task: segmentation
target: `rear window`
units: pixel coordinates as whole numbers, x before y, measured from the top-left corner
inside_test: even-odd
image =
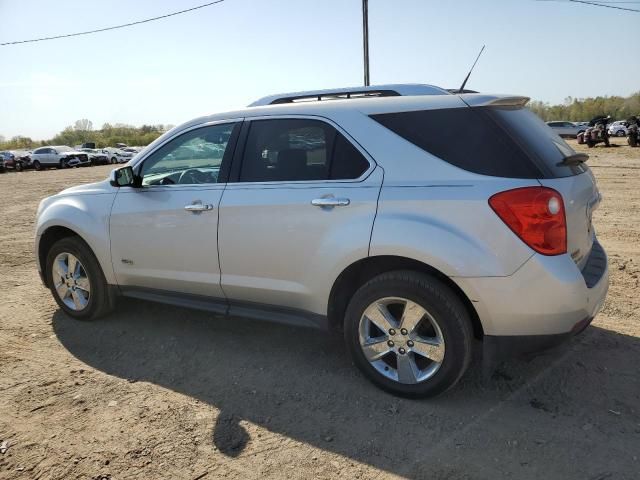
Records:
[[[576,152],[532,112],[524,107],[484,107],[443,109],[372,115],[373,119],[415,145],[451,164],[471,172],[485,175],[512,178],[552,178],[569,176],[584,172],[587,166],[564,166],[559,164],[564,158]]]

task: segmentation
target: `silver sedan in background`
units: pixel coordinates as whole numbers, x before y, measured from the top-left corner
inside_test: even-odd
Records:
[[[575,138],[580,133],[585,131],[588,127],[582,124],[577,124],[573,122],[565,121],[551,121],[545,123],[561,137],[568,137]]]

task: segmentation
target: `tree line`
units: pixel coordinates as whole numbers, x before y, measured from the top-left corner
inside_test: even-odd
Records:
[[[627,97],[615,96],[606,96],[592,97],[580,99],[571,97],[567,97],[562,105],[551,105],[547,103],[539,101],[533,101],[529,103],[528,107],[546,121],[560,120],[575,121],[588,121],[597,116],[602,115],[610,115],[613,120],[623,120],[628,118],[633,115],[640,116],[640,91]]]
[[[31,149],[47,145],[64,145],[73,146],[88,142],[94,142],[98,148],[113,146],[117,143],[124,143],[131,146],[146,146],[174,126],[172,125],[144,125],[137,127],[120,123],[113,124],[105,123],[100,129],[94,130],[92,122],[87,119],[80,119],[49,140],[35,140],[25,136],[15,136],[9,139],[0,136],[0,149]]]
[[[118,123],[112,125],[106,122],[99,130],[94,130],[92,122],[87,119],[81,119],[66,128],[51,139],[37,141],[25,136],[15,136],[7,140],[0,135],[0,149],[31,149],[47,145],[66,145],[73,146],[88,142],[94,142],[98,148],[113,146],[117,143],[123,143],[133,146],[145,146],[174,126],[161,124],[155,125],[143,125],[139,127]],[[640,116],[640,91],[627,97],[615,96],[604,96],[581,98],[567,97],[563,104],[553,105],[540,101],[529,102],[528,107],[545,121],[561,120],[576,121],[587,121],[599,115],[610,115],[614,120],[625,119],[633,115]]]

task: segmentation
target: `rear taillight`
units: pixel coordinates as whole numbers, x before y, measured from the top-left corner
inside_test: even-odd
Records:
[[[554,189],[543,187],[524,187],[498,193],[489,198],[489,205],[501,219],[520,239],[537,252],[546,255],[559,255],[567,252],[567,235],[565,211],[562,196]]]

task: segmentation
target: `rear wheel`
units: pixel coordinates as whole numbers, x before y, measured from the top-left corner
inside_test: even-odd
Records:
[[[46,270],[48,285],[56,301],[62,310],[72,317],[82,320],[88,320],[100,317],[109,312],[111,304],[108,287],[99,263],[90,249],[79,237],[68,237],[60,240],[53,245],[47,255]]]
[[[33,163],[34,168],[36,171],[40,171],[42,170],[42,166],[38,160],[35,160]]]
[[[472,329],[470,320],[465,307],[455,293],[448,287],[434,277],[411,271],[394,271],[377,276],[360,288],[350,301],[345,318],[345,341],[356,365],[371,381],[383,389],[400,396],[415,397],[429,397],[444,392],[458,381],[467,369],[471,356]]]

